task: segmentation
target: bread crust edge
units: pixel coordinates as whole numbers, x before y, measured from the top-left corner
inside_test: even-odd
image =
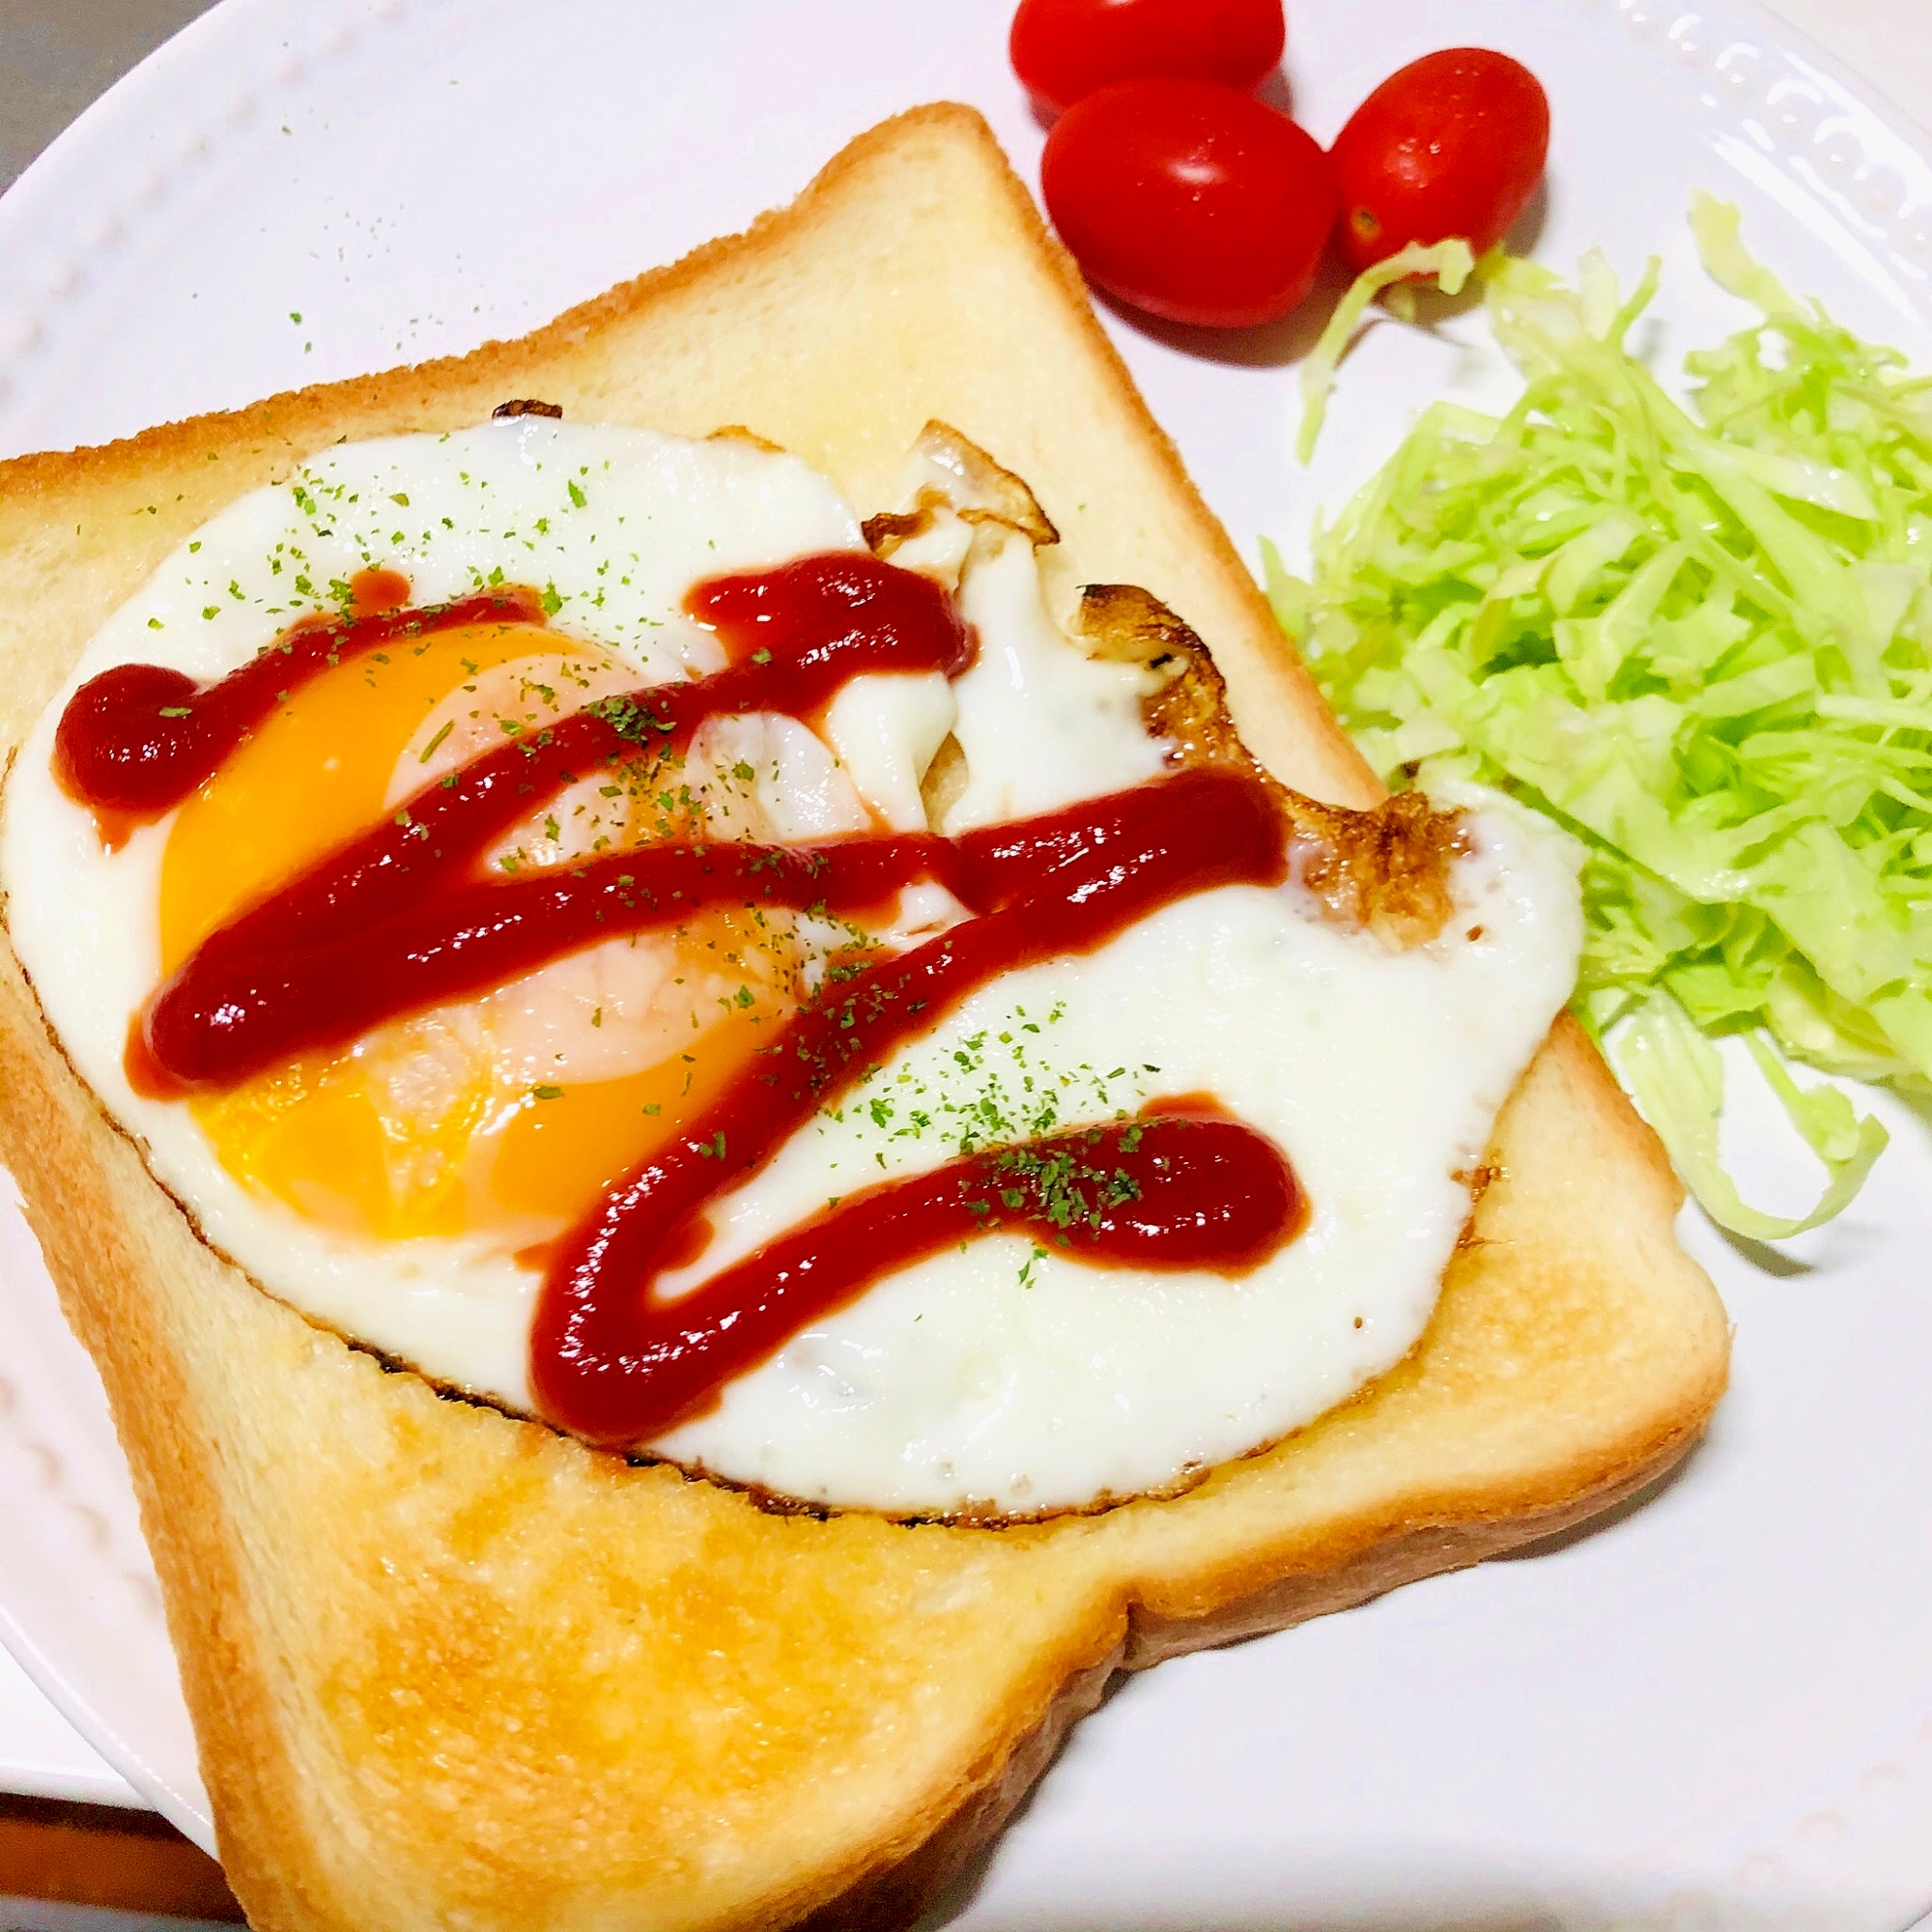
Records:
[[[1105,1657],[1067,1675],[1034,1726],[1016,1741],[1007,1758],[914,1851],[855,1880],[846,1891],[794,1922],[793,1932],[901,1932],[965,1882],[976,1860],[987,1853],[1051,1765],[1074,1724],[1096,1709],[1117,1680],[1181,1656],[1267,1635],[1320,1616],[1356,1607],[1406,1584],[1463,1569],[1570,1530],[1641,1494],[1667,1475],[1696,1444],[1705,1425],[1700,1417],[1672,1434],[1647,1460],[1584,1495],[1508,1521],[1424,1522],[1371,1546],[1337,1569],[1288,1576],[1202,1617],[1165,1618],[1129,1608],[1126,1632]]]

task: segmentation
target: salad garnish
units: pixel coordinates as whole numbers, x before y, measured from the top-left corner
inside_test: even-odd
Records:
[[[1600,252],[1585,257],[1574,286],[1533,263],[1492,255],[1479,266],[1492,332],[1525,379],[1523,395],[1501,419],[1437,401],[1331,527],[1316,530],[1312,583],[1292,577],[1264,543],[1268,590],[1278,615],[1370,761],[1392,786],[1495,785],[1566,826],[1583,844],[1587,937],[1575,1006],[1713,1220],[1751,1238],[1780,1238],[1830,1218],[1854,1199],[1888,1137],[1837,1089],[1798,1080],[1793,1064],[1932,1094],[1932,382],[1790,295],[1742,245],[1737,209],[1700,194],[1690,219],[1705,270],[1763,319],[1686,359],[1689,407],[1673,399],[1627,342],[1659,284],[1655,258],[1627,298]],[[1745,1203],[1719,1155],[1723,1035],[1740,1035],[1828,1179],[1806,1213],[1772,1214]]]
[[[1415,276],[1434,276],[1441,294],[1452,297],[1461,293],[1474,268],[1475,259],[1467,242],[1454,239],[1432,244],[1410,242],[1391,256],[1361,271],[1342,298],[1300,369],[1299,384],[1302,416],[1295,448],[1298,460],[1306,465],[1318,440],[1338,367],[1370,302],[1385,290],[1402,294]]]

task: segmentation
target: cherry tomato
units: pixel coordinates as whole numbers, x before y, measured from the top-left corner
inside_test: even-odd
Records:
[[[1338,243],[1357,272],[1413,242],[1429,244],[1460,236],[1478,255],[1499,242],[1524,207],[1546,164],[1550,124],[1547,96],[1532,72],[1505,54],[1478,48],[1454,48],[1432,53],[1402,69],[1376,88],[1351,116],[1331,149],[1342,199]]]
[[[1301,301],[1315,277],[1339,205],[1330,163],[1318,143],[1293,121],[1236,89],[1201,80],[1171,78],[1121,81],[1076,102],[1051,128],[1042,156],[1041,184],[1047,209],[1063,240],[1095,284],[1134,306],[1178,322],[1240,327],[1273,319]]]
[[[1012,19],[1009,53],[1019,79],[1043,106],[1056,113],[1101,87],[1122,79],[1184,75],[1251,90],[1278,64],[1286,42],[1282,0],[1022,0]]]

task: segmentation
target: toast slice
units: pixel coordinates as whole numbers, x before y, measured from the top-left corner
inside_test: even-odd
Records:
[[[592,1452],[539,1426],[449,1399],[306,1323],[212,1253],[61,1058],[11,950],[0,955],[0,1153],[17,1177],[71,1320],[99,1363],[142,1501],[232,1884],[261,1931],[902,1925],[1001,1825],[1112,1673],[1332,1610],[1569,1524],[1649,1482],[1694,1439],[1725,1383],[1728,1330],[1715,1293],[1671,1236],[1680,1187],[1580,1033],[1560,1021],[1499,1122],[1489,1182],[1423,1342],[1398,1368],[1284,1444],[1221,1468],[1184,1497],[1002,1530],[768,1513],[727,1489]],[[832,473],[864,510],[890,502],[903,454],[928,418],[944,417],[1029,481],[1060,531],[1064,581],[1144,584],[1207,639],[1247,742],[1285,781],[1319,798],[1362,805],[1376,792],[1094,322],[1082,287],[977,114],[943,104],[902,114],[845,149],[793,206],[508,344],[168,427],[109,447],[0,466],[0,722],[10,754],[97,626],[196,525],[336,439],[467,425],[508,397],[546,397],[568,414],[695,434],[743,424]]]

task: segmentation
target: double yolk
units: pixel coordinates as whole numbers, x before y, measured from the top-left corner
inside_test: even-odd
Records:
[[[474,1236],[513,1251],[542,1244],[591,1209],[619,1179],[696,1117],[773,1037],[796,1006],[799,961],[789,926],[753,912],[700,913],[678,927],[616,939],[566,957],[484,997],[384,1026],[347,1049],[308,1053],[232,1091],[190,1102],[220,1161],[238,1179],[322,1224],[379,1238]],[[210,933],[480,752],[638,682],[636,674],[592,647],[525,623],[458,628],[335,666],[293,696],[177,813],[163,855],[159,903],[162,971],[173,972]],[[500,870],[570,861],[668,837],[703,836],[705,807],[672,768],[606,770],[539,809],[483,861]]]

